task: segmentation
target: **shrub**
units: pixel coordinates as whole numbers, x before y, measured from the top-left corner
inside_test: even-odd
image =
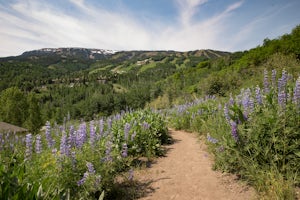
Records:
[[[148,158],[159,155],[163,153],[161,145],[168,139],[167,130],[163,117],[152,111],[149,110],[145,111],[138,111],[119,114],[106,119],[102,119],[88,123],[82,122],[76,127],[67,123],[62,126],[57,126],[51,127],[49,122],[47,122],[44,134],[38,135],[27,134],[24,138],[16,135],[4,134],[0,134],[0,195],[1,199],[92,199],[108,196],[110,192],[114,189],[115,178],[121,174],[128,173],[128,177],[132,179],[132,162],[134,158],[141,156],[148,156]]]
[[[177,112],[177,117],[173,114],[170,120],[176,128],[192,130],[207,134],[207,141],[210,149],[215,157],[215,168],[234,173],[246,179],[256,187],[258,191],[262,192],[272,198],[290,198],[295,194],[293,190],[293,185],[299,185],[300,153],[300,77],[296,80],[284,70],[279,78],[274,69],[271,76],[265,69],[264,76],[263,89],[258,86],[241,90],[241,93],[235,97],[231,96],[229,100],[223,106],[216,101],[208,101],[186,108],[183,116]],[[197,115],[192,111],[200,107],[206,108],[206,112]]]

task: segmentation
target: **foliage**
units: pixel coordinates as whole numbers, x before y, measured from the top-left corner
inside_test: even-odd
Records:
[[[18,126],[23,126],[27,128],[30,132],[34,133],[38,132],[41,127],[43,123],[41,116],[40,106],[37,98],[34,93],[30,93],[27,95],[15,87],[4,90],[0,95],[0,120],[11,123]]]
[[[208,50],[207,55],[201,51],[196,51],[187,53],[183,52],[165,51],[126,51],[100,57],[96,57],[92,59],[87,56],[88,49],[62,48],[55,52],[38,51],[27,52],[20,56],[4,58],[0,58],[0,92],[11,87],[17,87],[26,97],[31,92],[36,94],[37,99],[39,103],[42,119],[46,119],[54,122],[62,123],[65,117],[69,112],[72,119],[79,119],[90,120],[96,116],[107,116],[129,108],[135,109],[142,108],[149,103],[165,93],[168,89],[161,84],[167,78],[171,76],[177,71],[178,65],[175,61],[182,62],[180,68],[190,68],[189,63],[191,63],[195,66],[201,61],[229,54],[230,53]],[[120,86],[122,90],[117,89],[114,85]]]
[[[109,197],[115,183],[115,177],[122,175],[132,180],[133,172],[133,166],[132,161],[141,156],[147,156],[150,160],[153,156],[162,155],[163,151],[161,145],[167,141],[167,130],[162,116],[149,110],[123,113],[112,116],[106,119],[94,120],[89,123],[83,122],[77,127],[74,126],[67,122],[62,126],[56,126],[52,127],[48,121],[46,125],[45,133],[36,135],[28,134],[24,137],[12,134],[0,134],[0,199],[98,199],[101,195],[105,197]]]
[[[300,77],[294,80],[284,69],[279,77],[274,69],[271,77],[265,69],[264,74],[264,86],[262,89],[258,86],[241,90],[241,93],[235,97],[231,96],[228,102],[222,106],[221,102],[210,100],[197,101],[196,103],[181,105],[172,111],[170,122],[176,128],[195,131],[207,134],[207,140],[211,150],[215,157],[215,167],[222,170],[236,173],[250,182],[260,191],[272,198],[291,199],[295,194],[292,185],[300,185],[300,180],[299,176],[300,160],[299,154],[300,150],[300,145],[299,141],[300,135]],[[270,185],[264,185],[267,181]]]
[[[5,90],[1,93],[0,100],[0,119],[6,122],[9,122],[16,125],[21,126],[22,126],[26,119],[28,110],[28,106],[25,95],[18,89],[18,88],[14,87],[13,88],[9,88]]]

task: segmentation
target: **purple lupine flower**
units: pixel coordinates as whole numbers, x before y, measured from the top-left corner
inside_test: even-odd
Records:
[[[241,106],[242,105],[242,101],[243,97],[244,89],[242,89],[240,94],[236,96],[235,101],[237,105]]]
[[[300,104],[300,75],[299,77],[296,81],[295,88],[294,87],[293,102],[294,104],[299,106]]]
[[[277,72],[276,69],[273,69],[272,72],[272,87],[274,87],[275,89],[276,85],[276,76]]]
[[[247,89],[242,91],[242,103],[244,110],[248,110],[250,106],[250,90],[248,87]]]
[[[282,77],[281,78],[284,83],[284,85],[286,85],[289,77],[290,77],[287,73],[287,72],[284,68],[282,71]]]
[[[73,125],[70,125],[69,130],[69,134],[73,134],[75,130],[75,129]]]
[[[115,122],[116,121],[120,120],[122,116],[121,115],[119,112],[118,115],[117,113],[114,117]]]
[[[112,161],[111,150],[112,152],[112,142],[111,141],[107,141],[106,144],[105,156],[104,160],[107,161]]]
[[[268,71],[265,69],[264,70],[264,84],[263,82],[264,86],[264,92],[267,94],[270,92],[269,83]]]
[[[230,125],[231,123],[231,132],[232,136],[237,143],[238,141],[238,136],[237,123],[235,121],[231,121]]]
[[[84,122],[80,124],[79,129],[80,132],[83,140],[83,142],[85,142],[87,138],[87,130],[86,123]]]
[[[113,119],[109,118],[107,120],[107,130],[109,133],[112,127],[112,120]]]
[[[60,149],[60,154],[62,155],[69,156],[69,147],[67,139],[67,135],[65,134],[63,134],[61,138]]]
[[[90,124],[90,144],[93,146],[95,142],[96,138],[96,134],[95,130],[94,121],[91,121]]]
[[[54,145],[54,141],[51,135],[51,128],[50,123],[48,120],[46,123],[46,128],[45,132],[47,143],[49,148],[52,148]]]
[[[284,91],[282,91],[278,93],[278,102],[279,106],[283,109],[285,109],[286,105],[286,98],[287,100],[286,92]]]
[[[186,113],[188,108],[189,108],[190,105],[186,104],[184,105],[179,105],[178,107],[178,111],[177,109],[178,114],[182,114],[181,115]]]
[[[134,176],[134,170],[131,168],[129,171],[128,181],[129,179],[130,181],[133,180]]]
[[[150,128],[150,124],[148,124],[145,120],[142,125],[142,126],[144,130],[148,130]]]
[[[211,143],[214,144],[218,143],[218,140],[217,139],[212,137],[208,134],[207,136],[207,140]]]
[[[78,187],[79,186],[83,185],[89,176],[90,175],[94,175],[96,172],[92,163],[91,162],[87,162],[86,165],[88,169],[84,174],[82,179],[80,179],[77,183]],[[101,176],[97,176],[96,179],[96,185],[97,183],[99,184],[101,180]]]
[[[252,112],[254,111],[254,108],[255,106],[253,98],[250,97],[249,102],[249,111]]]
[[[124,138],[126,142],[128,139],[129,132],[131,128],[131,125],[128,123],[127,122],[124,126]]]
[[[278,81],[278,94],[283,91],[285,91],[285,89],[287,82],[288,76],[287,78],[287,73],[284,69],[282,72],[282,76]]]
[[[70,148],[71,148],[76,146],[76,136],[77,132],[75,130],[73,125],[71,125],[70,128],[69,133],[68,144]]]
[[[135,130],[134,132],[131,136],[131,141],[133,141],[137,133],[136,132]]]
[[[32,134],[28,133],[30,134],[26,134],[25,143],[26,141],[26,146],[25,155],[26,159],[29,159],[31,157],[32,153]]]
[[[224,106],[224,114],[227,121],[228,123],[230,120],[229,111],[228,106],[226,103]]]
[[[83,144],[83,143],[80,132],[78,131],[74,131],[75,139],[75,144],[76,148],[81,148]]]
[[[124,156],[124,158],[128,156],[128,148],[126,143],[124,143],[122,149],[122,153],[121,154],[123,158]]]
[[[89,173],[88,175],[88,172],[85,172],[82,178],[83,179],[80,179],[77,183],[78,187],[79,186],[83,185],[88,177]]]
[[[95,174],[96,172],[92,163],[88,162],[87,163],[86,165],[88,169],[88,173],[91,174]]]
[[[262,96],[261,91],[259,86],[257,85],[255,89],[256,99],[256,101],[258,105],[262,105],[263,101],[262,103]]]
[[[81,148],[85,142],[86,140],[86,125],[87,124],[83,123],[81,124],[80,125],[80,126],[76,134],[76,146],[77,148]]]
[[[41,135],[37,134],[39,135],[36,135],[35,146],[35,150],[37,154],[39,154],[43,151],[42,150]]]
[[[251,92],[249,88],[248,87],[245,91],[244,89],[241,91],[242,105],[247,114],[253,112],[254,110],[254,101],[252,97],[251,96]]]

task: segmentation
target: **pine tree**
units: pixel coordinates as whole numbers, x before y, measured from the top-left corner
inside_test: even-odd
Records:
[[[41,111],[38,100],[35,95],[34,93],[30,93],[27,98],[28,106],[28,116],[25,123],[25,127],[28,128],[29,131],[33,133],[37,133],[40,129],[43,124],[43,121],[41,115]]]
[[[25,121],[27,116],[28,106],[24,93],[19,90],[18,88],[14,87],[5,90],[1,92],[0,99],[0,119],[5,122],[13,124],[18,126],[22,126]]]

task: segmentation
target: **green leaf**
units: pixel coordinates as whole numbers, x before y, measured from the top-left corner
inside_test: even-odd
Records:
[[[103,200],[105,195],[105,192],[103,190],[98,200]]]
[[[43,189],[41,184],[38,189],[37,196],[38,199],[42,199],[43,195]]]
[[[295,152],[295,156],[296,154],[299,158],[300,156],[300,152]]]

